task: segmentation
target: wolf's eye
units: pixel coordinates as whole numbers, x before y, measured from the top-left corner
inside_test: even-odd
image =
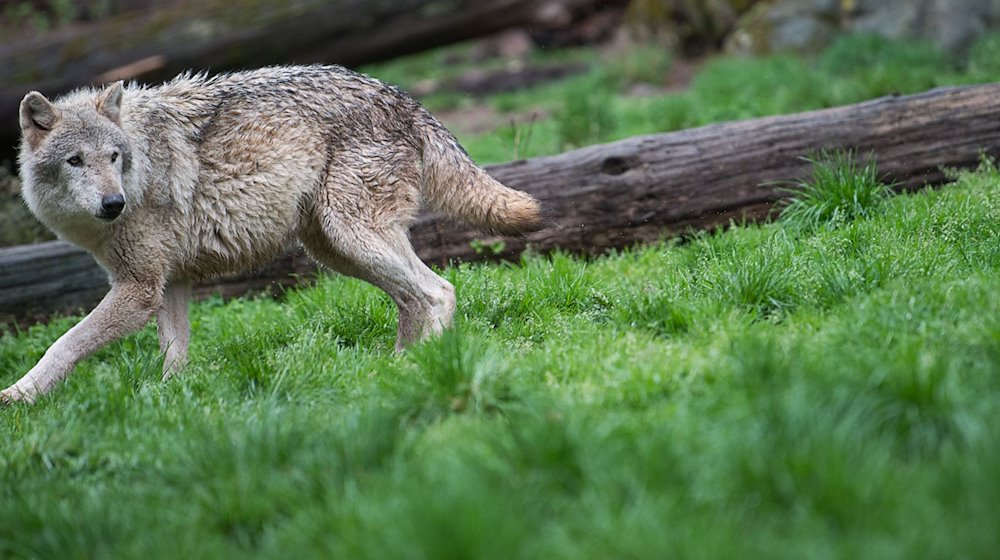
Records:
[[[81,157],[76,155],[73,156],[67,159],[67,163],[68,163],[72,166],[76,167],[81,166],[83,162]]]
[[[119,156],[119,152],[117,151],[116,151],[112,153],[111,157],[111,161],[112,163],[116,162]]]

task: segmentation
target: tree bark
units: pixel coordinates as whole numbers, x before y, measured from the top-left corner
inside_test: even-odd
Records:
[[[17,139],[17,108],[22,97],[31,89],[53,96],[81,86],[99,84],[120,79],[156,83],[189,69],[219,71],[281,63],[336,63],[351,67],[493,33],[513,26],[541,26],[562,24],[575,13],[606,3],[610,0],[330,0],[297,0],[286,2],[265,2],[258,0],[173,0],[156,9],[123,12],[99,22],[75,24],[49,33],[0,41],[0,146],[13,146]]]
[[[420,257],[429,262],[515,257],[528,245],[541,252],[557,248],[579,252],[598,253],[696,229],[714,228],[734,220],[756,220],[767,216],[789,182],[807,177],[811,166],[803,158],[821,149],[856,149],[861,156],[872,153],[884,178],[906,191],[947,180],[943,168],[975,167],[983,155],[998,156],[1000,139],[1000,84],[940,89],[907,97],[894,96],[854,105],[791,115],[711,125],[672,133],[637,137],[551,156],[487,167],[491,174],[509,186],[532,193],[541,200],[551,216],[549,227],[520,239],[489,237],[431,214],[421,217],[411,230],[411,237]],[[93,302],[87,299],[107,288],[90,255],[59,241],[39,245],[0,250],[0,316],[17,317],[66,309],[69,302],[75,309]],[[248,288],[288,284],[291,272],[307,275],[314,270],[300,253],[283,258],[263,274],[201,289],[232,295]],[[487,248],[497,240],[506,244],[496,255]],[[477,253],[473,241],[488,249]]]

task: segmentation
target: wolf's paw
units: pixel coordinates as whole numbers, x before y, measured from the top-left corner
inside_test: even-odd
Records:
[[[0,392],[0,406],[8,406],[16,402],[24,402],[30,404],[34,403],[35,397],[34,395],[24,392],[13,385]]]

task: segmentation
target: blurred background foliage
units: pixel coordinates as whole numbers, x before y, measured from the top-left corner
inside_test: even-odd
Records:
[[[552,1],[506,0],[513,23],[479,36],[471,23],[462,32],[473,37],[440,48],[411,43],[392,53],[368,51],[354,67],[410,91],[452,128],[476,160],[484,164],[557,153],[585,145],[637,135],[670,131],[722,121],[801,111],[851,103],[889,94],[915,93],[938,86],[1000,81],[1000,0],[556,0]],[[477,2],[429,0],[363,3],[296,0],[278,8],[257,6],[258,0],[224,2],[179,0],[24,0],[0,4],[0,55],[20,64],[29,55],[78,49],[82,65],[116,53],[80,47],[83,36],[140,28],[137,22],[152,21],[169,30],[166,14],[191,13],[215,17],[233,10],[271,10],[278,21],[307,21],[311,13],[344,4],[345,9],[374,11],[362,32],[366,36],[383,24],[397,30],[408,21],[438,22],[485,9]],[[0,129],[0,217],[0,247],[50,239],[50,234],[30,216],[20,199],[14,154],[17,137],[16,122]],[[154,44],[140,53],[118,52],[120,63],[144,56],[116,69],[145,82],[142,64],[164,64]],[[31,86],[6,83],[5,109],[11,109],[29,88],[58,95],[41,74]],[[206,18],[185,23],[198,36],[242,32]],[[315,45],[271,54],[281,62],[299,62],[316,54]],[[215,50],[210,58],[194,58],[193,69],[226,70]],[[358,54],[328,52],[318,60],[340,63]],[[30,50],[47,41],[47,51]],[[272,45],[260,42],[262,56]],[[254,31],[267,37],[267,25]],[[66,36],[76,42],[58,43]]]

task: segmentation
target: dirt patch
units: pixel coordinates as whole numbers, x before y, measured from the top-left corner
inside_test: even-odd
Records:
[[[689,89],[693,80],[704,64],[704,58],[687,59],[685,58],[677,58],[672,62],[665,86],[665,91],[672,93],[680,92]]]
[[[487,104],[477,104],[470,106],[436,111],[435,116],[440,120],[453,132],[460,135],[473,135],[490,133],[501,127],[509,125],[513,122],[522,123],[542,119],[548,116],[547,112],[541,109],[517,113],[500,113]]]
[[[583,72],[588,69],[588,65],[584,63],[569,63],[556,65],[534,66],[521,66],[491,71],[486,71],[475,69],[465,72],[448,85],[449,89],[480,96],[526,89],[544,83],[563,79]]]
[[[444,80],[427,80],[416,83],[410,89],[411,93],[420,97],[442,92],[457,92],[482,97],[499,93],[510,92],[533,87],[549,82],[561,80],[588,71],[589,65],[582,62],[540,65],[527,65],[514,59],[507,67],[488,70],[475,68],[467,70],[455,77]]]

